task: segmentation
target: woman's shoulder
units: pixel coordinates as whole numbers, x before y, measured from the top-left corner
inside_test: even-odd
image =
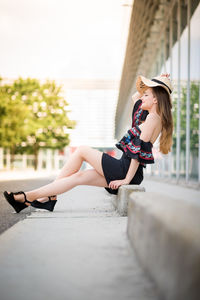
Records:
[[[150,112],[147,116],[145,122],[145,123],[149,123],[151,122],[153,124],[157,124],[161,123],[161,117],[156,113]]]
[[[159,116],[160,115],[154,112],[150,112],[147,117],[147,118],[154,119],[159,119],[157,118],[161,119],[161,117]]]

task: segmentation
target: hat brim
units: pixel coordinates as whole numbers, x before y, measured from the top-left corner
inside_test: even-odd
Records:
[[[150,87],[154,87],[159,86],[163,88],[167,91],[170,96],[171,96],[167,87],[161,84],[155,82],[141,75],[139,76],[138,77],[136,83],[136,87],[139,93],[143,94],[147,88],[148,89]]]

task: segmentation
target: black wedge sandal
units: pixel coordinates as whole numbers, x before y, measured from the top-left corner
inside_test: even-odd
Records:
[[[37,200],[33,200],[35,201],[31,202],[31,206],[35,207],[36,208],[48,210],[52,212],[54,209],[55,205],[57,201],[58,200],[52,200],[51,197],[55,197],[56,195],[52,196],[49,196],[48,198],[49,200],[45,202],[41,202]]]
[[[25,193],[22,191],[18,192],[14,192],[13,194],[13,192],[9,193],[6,191],[4,191],[4,196],[8,203],[14,208],[17,213],[18,213],[22,210],[28,207],[29,206],[24,203],[31,203],[29,204],[33,203],[28,200],[27,200]],[[24,202],[20,202],[16,200],[15,201],[14,195],[20,195],[18,194],[23,194],[24,196]]]

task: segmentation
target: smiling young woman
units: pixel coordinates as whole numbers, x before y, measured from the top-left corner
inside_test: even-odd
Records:
[[[103,187],[109,192],[117,194],[119,186],[127,184],[140,184],[143,179],[143,168],[148,164],[154,163],[154,158],[152,152],[153,144],[160,134],[160,151],[165,154],[171,150],[172,140],[173,123],[171,110],[172,106],[171,97],[172,87],[168,74],[164,74],[151,80],[141,76],[138,77],[136,84],[138,92],[133,98],[134,103],[132,115],[132,126],[128,131],[115,146],[122,151],[122,155],[119,160],[107,154],[86,146],[80,146],[69,158],[56,180],[49,184],[25,193],[21,191],[14,193],[5,191],[4,195],[9,204],[18,212],[30,205],[35,207],[53,211],[55,205],[57,200],[56,196],[69,190],[78,185],[87,185]],[[84,160],[94,168],[90,170],[79,171]]]

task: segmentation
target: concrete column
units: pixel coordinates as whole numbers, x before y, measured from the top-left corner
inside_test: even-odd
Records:
[[[177,14],[178,24],[178,28],[177,32],[178,38],[178,89],[177,108],[177,123],[176,132],[177,136],[176,141],[176,177],[177,181],[179,180],[180,176],[180,122],[181,98],[181,85],[180,81],[181,63],[181,21],[181,0],[178,0],[178,10]]]
[[[199,122],[198,120],[199,124],[199,138],[198,143],[199,143],[198,158],[198,180],[200,184],[200,83],[199,85]]]
[[[190,181],[189,180],[189,166],[190,148],[190,27],[191,9],[191,1],[189,0],[187,0],[187,18],[188,36],[188,54],[187,61],[188,67],[187,74],[188,72],[187,85],[187,93],[186,112],[186,182]]]
[[[173,16],[171,13],[170,22],[169,41],[169,46],[170,62],[170,77],[172,81],[173,79],[173,50],[172,52],[173,46]],[[172,176],[172,157],[173,159],[172,155],[172,152],[170,152],[168,156],[168,177],[171,178]]]

